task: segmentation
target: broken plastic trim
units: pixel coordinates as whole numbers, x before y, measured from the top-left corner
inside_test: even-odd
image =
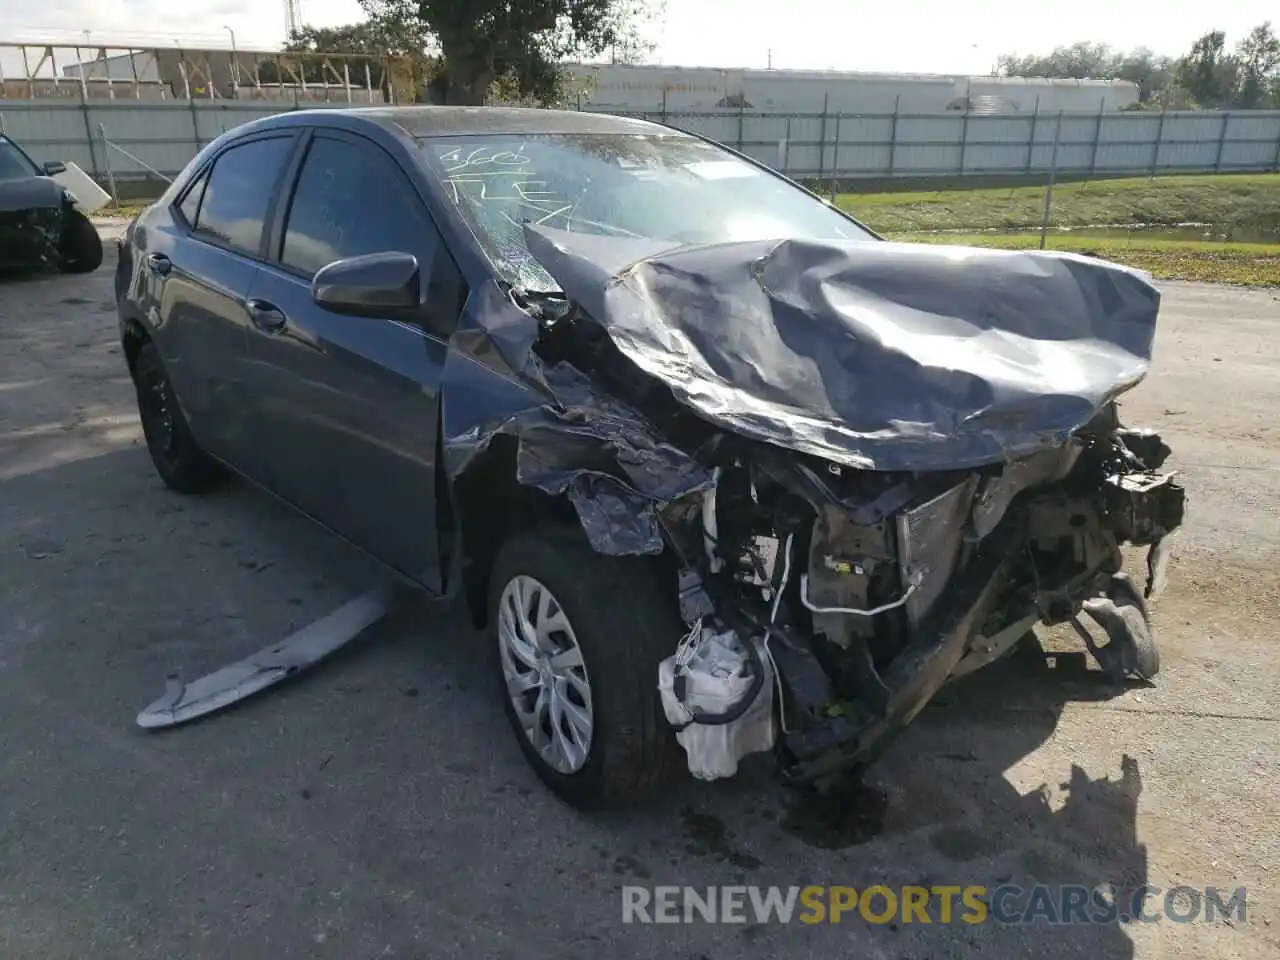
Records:
[[[692,725],[716,726],[729,724],[741,718],[755,702],[764,684],[765,673],[762,659],[757,649],[755,640],[749,636],[739,641],[745,652],[752,672],[748,688],[739,700],[723,712],[711,713],[686,705],[687,691],[687,675],[683,672],[675,672],[672,682],[674,695],[692,717],[687,723],[670,725],[678,732]],[[677,663],[677,671],[685,665]],[[693,629],[702,630],[700,623]]]
[[[148,729],[173,726],[222,709],[314,665],[354,639],[367,628],[385,616],[390,606],[392,591],[388,586],[366,592],[319,619],[305,626],[283,640],[219,670],[185,684],[174,675],[166,678],[166,693],[137,715],[137,726]]]

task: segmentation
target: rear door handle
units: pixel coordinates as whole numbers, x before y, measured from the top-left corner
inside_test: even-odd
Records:
[[[259,299],[248,299],[245,305],[251,320],[255,327],[267,333],[279,333],[287,324],[287,319],[285,315],[279,308],[267,301]]]
[[[154,272],[161,275],[167,275],[172,268],[172,263],[169,257],[159,253],[149,253],[145,259],[150,269]]]

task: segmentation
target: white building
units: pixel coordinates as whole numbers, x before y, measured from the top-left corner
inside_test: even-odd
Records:
[[[976,113],[1055,113],[1059,111],[1087,113],[1116,110],[1138,102],[1138,85],[1126,81],[815,71],[726,69],[646,65],[574,64],[571,68],[582,105],[592,109],[632,112],[703,113],[737,110],[785,114],[830,113],[923,114],[969,109]]]

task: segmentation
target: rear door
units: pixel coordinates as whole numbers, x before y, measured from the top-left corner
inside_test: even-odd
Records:
[[[198,443],[205,449],[257,479],[262,467],[255,455],[246,380],[248,314],[245,302],[263,252],[269,215],[298,136],[292,131],[237,142],[218,154],[209,167],[182,193],[173,209],[173,230],[148,232],[148,244],[140,268],[148,277],[158,342],[169,374]]]
[[[371,140],[346,132],[322,130],[308,144],[283,218],[279,247],[255,277],[248,306],[261,321],[249,330],[249,355],[254,371],[257,427],[272,489],[327,526],[429,588],[439,589],[440,577],[436,524],[435,471],[440,373],[463,298],[463,280],[409,176],[389,154]],[[418,257],[424,293],[421,315],[413,322],[343,316],[320,309],[311,298],[311,279],[320,268],[342,257],[399,250]]]

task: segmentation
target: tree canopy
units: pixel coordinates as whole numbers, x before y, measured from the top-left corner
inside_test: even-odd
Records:
[[[505,95],[553,104],[563,93],[562,62],[572,57],[589,58],[609,52],[631,61],[646,48],[640,33],[644,23],[658,12],[659,0],[359,0],[368,18],[368,28],[375,36],[392,39],[404,48],[426,54],[438,54],[442,67],[435,84],[436,95],[450,104],[481,104],[497,88]]]
[[[1157,55],[1145,47],[1123,52],[1104,44],[1084,42],[1061,46],[1046,54],[1027,55],[1005,54],[998,59],[998,72],[1007,76],[1114,79],[1129,80],[1138,85],[1141,106],[1161,108],[1273,108],[1280,109],[1280,44],[1269,21],[1257,26],[1231,49],[1224,31],[1212,31],[1199,38],[1185,55],[1176,58]]]
[[[567,98],[564,61],[610,55],[615,62],[639,62],[652,46],[645,41],[643,27],[659,15],[666,0],[359,0],[367,21],[333,28],[303,27],[291,36],[285,48],[288,52],[370,54],[369,61],[347,60],[358,71],[366,65],[375,84],[389,93],[394,88],[398,99],[431,99],[454,104],[481,104],[494,97],[553,105]],[[1267,20],[1231,47],[1223,31],[1206,32],[1182,57],[1162,56],[1144,47],[1120,51],[1105,44],[1081,41],[1039,55],[1004,54],[998,58],[997,73],[1007,76],[1128,80],[1138,85],[1140,108],[1280,109],[1280,41]],[[388,55],[403,75],[387,77]],[[307,76],[323,69],[318,62],[303,64]]]

